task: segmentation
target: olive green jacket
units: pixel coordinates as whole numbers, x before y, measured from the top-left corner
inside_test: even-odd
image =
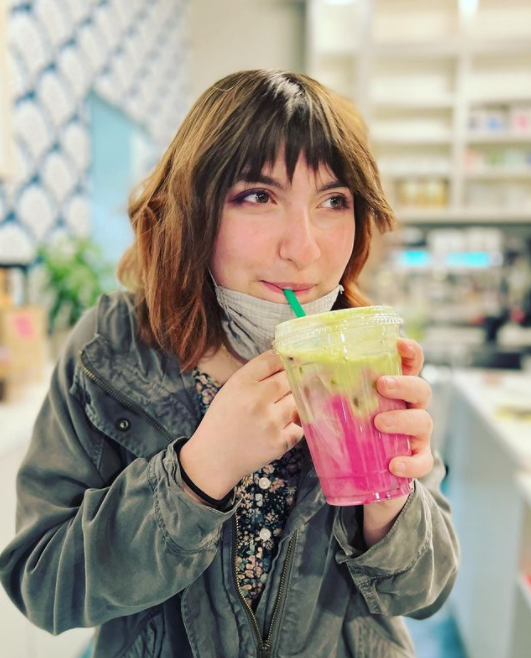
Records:
[[[255,616],[250,613],[236,586],[234,566],[235,513],[237,500],[222,512],[197,503],[184,493],[175,448],[177,442],[191,436],[202,418],[191,373],[181,372],[176,358],[148,347],[137,338],[134,306],[131,295],[121,292],[102,297],[97,307],[86,313],[73,332],[53,375],[51,387],[35,425],[31,444],[18,475],[17,535],[0,556],[0,577],[12,601],[33,623],[55,635],[73,627],[96,627],[94,658],[244,658],[258,656],[312,658],[405,658],[415,655],[401,615],[424,619],[434,613],[448,596],[456,575],[459,553],[447,502],[438,489],[445,470],[438,458],[431,474],[419,480],[391,531],[378,543],[366,551],[361,536],[362,507],[334,507],[327,505],[308,456],[296,502],[288,521]]]

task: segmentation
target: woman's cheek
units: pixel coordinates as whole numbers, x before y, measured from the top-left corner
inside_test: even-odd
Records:
[[[232,232],[230,241],[226,246],[226,255],[233,261],[238,262],[242,265],[264,262],[264,257],[267,257],[272,248],[270,246],[274,241],[272,237],[267,231],[262,230],[254,223],[249,222],[245,223],[240,223],[239,229]]]
[[[251,221],[239,222],[237,230],[233,234],[233,240],[237,241],[238,247],[248,251],[248,244],[258,244],[261,242],[269,241],[272,239],[270,226],[269,228],[265,222]]]
[[[328,259],[332,259],[333,262],[342,263],[346,266],[353,250],[355,233],[354,224],[345,224],[337,227],[333,230],[326,232],[324,237],[323,250],[327,255]]]

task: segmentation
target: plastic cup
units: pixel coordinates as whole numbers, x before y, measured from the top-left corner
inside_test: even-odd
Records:
[[[339,506],[366,504],[406,495],[412,491],[412,479],[396,477],[389,470],[389,463],[395,456],[411,455],[409,440],[405,435],[379,432],[374,425],[374,417],[381,412],[405,408],[405,402],[382,397],[376,390],[376,381],[381,375],[401,375],[401,360],[396,346],[402,320],[389,306],[373,306],[334,311],[294,319],[277,325],[273,347],[283,362],[299,413],[310,453],[327,502]]]

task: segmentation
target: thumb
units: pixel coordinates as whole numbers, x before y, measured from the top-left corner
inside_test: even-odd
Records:
[[[269,350],[252,359],[240,369],[240,375],[254,382],[262,381],[285,369],[280,358],[276,352],[272,350]]]

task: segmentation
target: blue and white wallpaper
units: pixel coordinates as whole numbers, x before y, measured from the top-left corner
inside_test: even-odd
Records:
[[[60,233],[78,236],[89,235],[91,228],[91,207],[89,189],[91,142],[89,96],[94,94],[121,111],[145,130],[155,144],[158,155],[167,146],[188,109],[188,67],[187,0],[8,0],[8,50],[16,176],[0,182],[0,263],[32,263],[37,245]]]

